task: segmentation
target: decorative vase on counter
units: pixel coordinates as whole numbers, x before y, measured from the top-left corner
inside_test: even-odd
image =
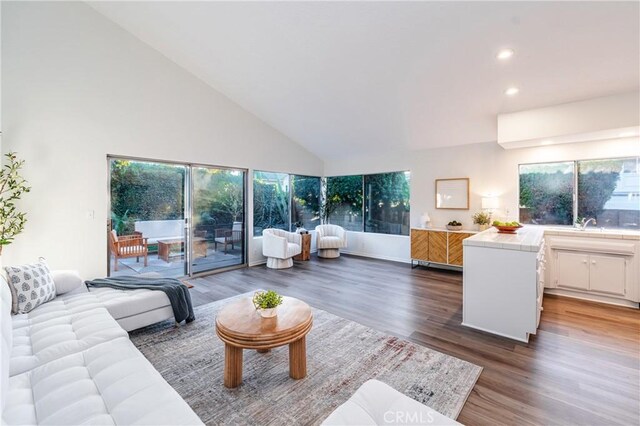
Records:
[[[479,231],[484,231],[490,228],[492,226],[489,224],[479,224],[478,227]]]

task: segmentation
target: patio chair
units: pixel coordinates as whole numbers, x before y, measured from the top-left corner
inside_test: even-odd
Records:
[[[243,238],[243,222],[233,222],[232,229],[224,228],[216,229],[214,239],[214,248],[217,252],[217,245],[221,243],[224,247],[224,253],[227,254],[227,246],[231,244],[232,250],[235,249],[235,243],[241,243]]]
[[[114,257],[114,271],[118,271],[118,260],[121,258],[125,258],[136,257],[136,262],[139,262],[141,256],[144,256],[144,266],[147,267],[148,251],[148,238],[143,237],[141,233],[135,233],[131,235],[126,235],[118,236],[116,231],[112,230],[109,234],[109,243],[111,252]]]

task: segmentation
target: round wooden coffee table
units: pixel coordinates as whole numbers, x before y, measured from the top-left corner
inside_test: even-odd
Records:
[[[313,320],[311,309],[306,303],[294,298],[284,297],[283,302],[278,308],[278,315],[273,318],[262,318],[249,298],[244,298],[230,304],[223,308],[216,317],[216,333],[225,344],[224,385],[229,388],[234,388],[242,383],[243,349],[255,349],[259,352],[267,352],[271,349],[289,344],[289,364],[290,376],[294,379],[300,379],[306,377],[306,335],[311,330]]]

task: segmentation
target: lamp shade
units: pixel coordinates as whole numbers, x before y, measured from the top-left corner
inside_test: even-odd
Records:
[[[487,197],[482,197],[482,209],[487,209],[489,210],[494,209],[498,209],[499,207],[499,199],[496,197],[489,196]]]

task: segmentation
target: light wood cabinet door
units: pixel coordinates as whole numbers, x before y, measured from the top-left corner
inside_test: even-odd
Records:
[[[441,231],[429,231],[428,246],[428,261],[446,264],[447,262],[447,232]]]
[[[448,263],[452,265],[461,266],[463,265],[463,240],[473,235],[469,233],[449,233],[448,238]]]
[[[556,261],[557,287],[573,289],[589,290],[589,255],[584,254],[558,251]]]
[[[625,296],[626,280],[626,263],[624,258],[617,256],[595,255],[589,255],[589,264],[590,276],[589,280],[590,284],[589,290]]]
[[[423,230],[411,229],[411,258],[417,260],[428,261],[429,245],[428,247],[429,235],[429,231]]]

